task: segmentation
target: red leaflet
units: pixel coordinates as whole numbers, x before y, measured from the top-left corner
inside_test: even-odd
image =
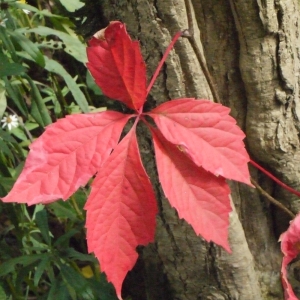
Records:
[[[287,274],[287,269],[286,269],[288,265],[293,259],[297,257],[300,252],[300,213],[295,218],[290,224],[288,230],[281,235],[279,240],[281,241],[281,251],[283,252],[284,256],[282,263],[281,274],[282,272],[282,281],[284,289],[285,295],[285,300],[299,300],[294,293],[292,287],[288,281]]]
[[[155,217],[157,210],[155,196],[149,179],[143,167],[140,157],[134,127],[120,143],[100,170],[92,185],[92,190],[85,208],[87,211],[87,219],[86,223],[87,231],[87,239],[89,252],[94,252],[100,263],[101,268],[107,275],[108,280],[112,282],[116,289],[118,297],[121,300],[121,289],[122,283],[128,271],[132,269],[138,257],[136,250],[137,245],[145,245],[154,240],[155,224]]]
[[[87,64],[88,68],[105,95],[111,98],[119,100],[126,104],[130,108],[134,109],[137,111],[142,107],[146,99],[146,68],[139,47],[139,43],[136,41],[133,42],[127,33],[125,25],[119,22],[112,22],[105,30],[100,39],[92,38],[89,43],[90,47],[87,48],[87,54],[89,62]]]
[[[229,215],[231,208],[229,196],[230,192],[229,188],[223,177],[216,177],[202,168],[197,166],[190,160],[175,146],[169,142],[161,135],[159,131],[153,129],[151,130],[153,137],[155,150],[155,154],[159,178],[165,194],[172,206],[175,207],[180,218],[184,218],[193,228],[197,234],[199,234],[208,241],[212,241],[220,245],[230,252],[230,248],[228,242],[228,237]]]
[[[221,175],[226,178],[236,180],[251,185],[247,164],[249,157],[244,147],[243,140],[245,136],[236,124],[236,122],[229,114],[230,109],[219,104],[213,103],[207,100],[180,99],[167,102],[157,107],[149,113],[166,139],[177,146],[198,165],[217,176]]]
[[[103,113],[80,115],[81,114],[68,116],[47,127],[45,132],[30,147],[30,152],[28,156],[23,170],[9,195],[2,199],[5,202],[13,202],[26,203],[30,205],[40,203],[49,203],[60,198],[66,199],[76,191],[81,186],[86,184],[87,182],[97,171],[110,154],[117,144],[123,127],[132,115],[126,115],[116,112],[103,112]]]

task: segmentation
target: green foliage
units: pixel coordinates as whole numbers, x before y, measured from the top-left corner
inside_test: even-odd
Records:
[[[52,6],[42,0],[31,1],[31,5],[24,3],[26,1],[0,0],[0,117],[2,128],[0,126],[0,197],[6,195],[11,188],[22,169],[28,153],[28,148],[35,138],[42,134],[45,126],[68,114],[105,110],[104,97],[87,72],[85,66],[86,56],[84,40],[73,31],[75,27],[68,15],[78,9],[84,9],[84,3],[79,1],[56,0]],[[84,224],[84,207],[88,186],[75,193],[67,202],[60,201],[46,206],[40,205],[29,207],[23,205],[5,204],[0,201],[0,299],[96,299],[111,300],[116,299],[115,292],[100,270],[97,260],[91,255],[87,254]],[[11,115],[17,116],[18,128],[12,121]],[[29,10],[28,14],[22,10]]]
[[[77,10],[84,6],[84,3],[83,3],[78,0],[60,0],[61,3],[68,11],[73,12],[76,10]]]
[[[55,211],[59,211],[58,207],[38,205],[29,208],[24,205],[10,205],[0,204],[2,230],[0,237],[0,286],[5,294],[11,296],[15,299],[26,299],[34,296],[38,299],[81,299],[104,299],[111,300],[116,299],[111,285],[107,283],[104,276],[100,274],[96,259],[92,256],[87,254],[85,249],[82,207],[84,202],[81,192],[75,194],[70,202],[63,203],[64,208],[70,211],[69,215],[73,217],[71,221],[60,212],[60,216],[55,215]]]

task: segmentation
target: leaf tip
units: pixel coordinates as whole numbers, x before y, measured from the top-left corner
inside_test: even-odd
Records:
[[[119,24],[120,29],[122,24],[122,23],[118,21],[111,21],[107,27],[103,28],[95,33],[93,36],[94,37],[98,40],[103,40],[103,42],[106,38],[105,37],[105,32],[109,26],[110,27],[111,25],[118,24]]]
[[[119,300],[123,300],[122,296],[120,296],[122,295],[118,293],[117,295],[118,299]]]

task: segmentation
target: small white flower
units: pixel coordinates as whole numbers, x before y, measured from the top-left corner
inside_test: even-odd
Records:
[[[2,128],[5,128],[7,126],[10,131],[13,128],[18,127],[19,123],[17,115],[10,115],[7,117],[3,117],[1,121],[3,123]]]
[[[22,4],[26,4],[27,3],[26,0],[18,0],[20,1],[16,1]],[[22,9],[25,14],[29,14],[30,12],[30,11],[26,9]]]
[[[0,21],[0,26],[5,27],[6,27],[6,23],[5,22],[9,19],[6,18]]]

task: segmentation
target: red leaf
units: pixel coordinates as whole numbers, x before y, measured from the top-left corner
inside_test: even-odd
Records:
[[[251,185],[247,164],[249,157],[244,147],[243,140],[245,136],[236,124],[236,122],[232,117],[228,115],[230,110],[222,105],[213,103],[207,100],[183,99],[169,101],[163,104],[154,109],[148,114],[152,117],[165,138],[170,142],[176,145],[198,165],[218,176],[219,175],[229,179],[233,179]]]
[[[178,212],[179,217],[184,219],[192,226],[196,233],[208,241],[211,241],[222,246],[229,252],[231,252],[228,242],[229,215],[231,208],[229,196],[230,190],[223,177],[216,177],[202,168],[197,166],[183,153],[175,146],[166,140],[157,130],[151,129],[153,136],[156,160],[159,178],[165,194],[171,204]]]
[[[29,147],[31,149],[22,172],[10,193],[2,200],[5,202],[13,202],[26,203],[30,205],[40,203],[49,203],[60,198],[66,199],[76,191],[81,185],[85,185],[90,178],[94,175],[116,146],[123,128],[128,120],[133,115],[126,115],[116,112],[104,112],[95,114],[75,115],[68,116],[47,127],[45,132]]]
[[[293,259],[297,257],[300,252],[300,213],[295,218],[290,224],[288,230],[281,235],[279,240],[281,241],[281,250],[284,254],[281,271],[282,275],[282,281],[285,293],[285,300],[299,300],[294,293],[292,287],[288,281],[287,274],[287,269],[286,269],[288,265]]]
[[[87,48],[88,61],[87,66],[93,76],[105,95],[109,97],[124,102],[128,107],[138,111],[143,105],[146,99],[146,68],[140,50],[138,41],[132,41],[126,30],[125,25],[119,22],[111,22],[99,39],[94,37],[89,42],[90,47]]]
[[[138,256],[135,250],[138,245],[145,245],[154,240],[155,224],[155,217],[157,210],[155,196],[149,179],[144,169],[141,161],[135,134],[135,128],[133,128],[116,148],[101,169],[92,185],[92,190],[85,208],[87,211],[87,219],[86,223],[87,231],[87,239],[89,252],[94,252],[100,262],[101,270],[107,274],[108,281],[112,282],[116,289],[119,299],[121,299],[121,289],[123,281],[128,271],[132,269],[136,261]]]

